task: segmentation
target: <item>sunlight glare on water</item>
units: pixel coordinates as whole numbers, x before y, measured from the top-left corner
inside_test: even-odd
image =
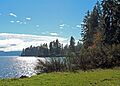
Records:
[[[0,57],[0,78],[16,78],[22,76],[22,75],[27,76],[31,76],[36,74],[36,70],[33,69],[36,67],[37,63],[38,59],[37,61],[38,58],[34,57],[21,57],[15,56],[17,57]],[[46,59],[42,58],[39,58],[39,59],[44,61]]]

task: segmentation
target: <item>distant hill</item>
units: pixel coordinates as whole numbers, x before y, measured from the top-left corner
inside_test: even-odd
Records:
[[[8,52],[0,51],[0,56],[20,56],[21,55],[21,51],[10,51]]]

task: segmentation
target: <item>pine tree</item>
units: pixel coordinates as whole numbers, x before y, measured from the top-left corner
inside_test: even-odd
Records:
[[[85,48],[87,48],[93,45],[94,43],[94,39],[95,41],[94,35],[97,33],[100,20],[101,10],[101,8],[99,2],[97,2],[97,3],[94,7],[93,11],[91,13],[88,11],[86,16],[85,17],[83,21],[82,27],[83,29],[82,30],[83,34],[82,32],[83,40],[83,44]]]
[[[104,35],[104,43],[111,45],[112,44],[119,44],[120,42],[120,0],[103,0],[102,4],[103,10],[103,21]]]
[[[73,36],[71,36],[70,43],[69,48],[70,46],[70,51],[75,52],[75,40]]]
[[[90,12],[88,11],[86,16],[84,18],[82,26],[82,34],[80,35],[84,38],[82,40],[85,47],[89,46],[87,45],[89,44],[87,44],[89,40],[87,39],[89,39],[88,35],[89,33],[88,32],[89,28],[88,30],[89,24]]]

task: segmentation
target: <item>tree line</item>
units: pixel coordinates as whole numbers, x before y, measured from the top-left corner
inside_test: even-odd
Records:
[[[75,40],[73,36],[71,36],[70,43],[70,45],[66,44],[64,47],[63,44],[58,41],[60,40],[56,39],[56,40],[49,43],[49,46],[47,43],[41,44],[41,45],[36,47],[31,45],[31,46],[22,50],[21,56],[30,56],[45,57],[51,57],[49,56],[58,57],[62,57],[67,56],[68,52],[71,51],[77,51],[75,52],[79,51],[82,45],[82,42],[81,44],[79,40],[76,46],[75,44]]]

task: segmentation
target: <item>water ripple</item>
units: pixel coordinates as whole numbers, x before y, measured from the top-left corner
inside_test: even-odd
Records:
[[[0,78],[17,78],[23,75],[27,76],[31,76],[36,74],[36,71],[34,69],[37,63],[37,58],[35,57],[0,57]],[[43,58],[42,59],[43,61]]]

